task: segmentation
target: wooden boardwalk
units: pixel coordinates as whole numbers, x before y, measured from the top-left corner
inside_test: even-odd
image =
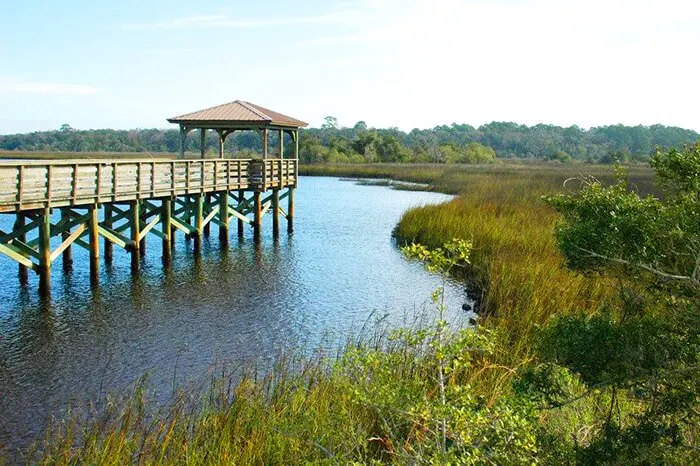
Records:
[[[126,201],[239,190],[266,191],[274,188],[281,189],[296,185],[297,161],[293,159],[271,159],[263,160],[241,159],[192,159],[188,160],[155,160],[151,161],[135,160],[105,161],[91,160],[27,161],[0,161],[0,213],[55,207],[75,207],[97,203]]]
[[[202,236],[208,235],[210,223],[218,224],[221,242],[226,245],[229,234],[229,224],[235,218],[238,224],[238,235],[242,237],[245,224],[253,227],[255,238],[259,240],[263,214],[270,212],[273,218],[273,235],[279,235],[279,215],[286,217],[289,231],[293,228],[294,204],[294,189],[297,185],[298,159],[252,159],[102,160],[0,160],[0,213],[16,216],[12,231],[0,231],[0,252],[18,262],[20,279],[26,282],[28,269],[36,271],[40,278],[40,289],[47,294],[50,288],[51,264],[61,256],[65,268],[70,268],[72,261],[71,246],[75,244],[90,251],[91,278],[96,282],[99,275],[100,237],[104,244],[103,253],[106,261],[111,261],[113,244],[123,248],[132,253],[132,267],[138,270],[139,258],[145,248],[147,235],[154,235],[162,239],[164,260],[169,261],[177,229],[194,240],[195,251],[199,251]],[[280,207],[280,200],[287,198],[287,210]],[[60,211],[60,220],[52,214],[54,210]],[[52,249],[51,238],[60,238],[60,243],[56,240]]]

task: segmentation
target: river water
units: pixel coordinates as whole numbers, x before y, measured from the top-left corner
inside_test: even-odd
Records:
[[[0,449],[23,448],[44,429],[52,415],[59,417],[69,407],[128,389],[145,373],[157,399],[168,399],[175,379],[179,385],[206,380],[213,365],[273,358],[286,348],[332,347],[379,319],[391,325],[400,325],[430,306],[430,295],[442,279],[425,271],[420,264],[406,261],[390,236],[403,211],[412,206],[446,201],[451,197],[435,193],[395,190],[378,186],[363,186],[333,178],[302,177],[296,192],[295,234],[282,234],[277,242],[271,236],[271,217],[264,217],[262,242],[255,246],[250,230],[242,242],[232,236],[228,249],[220,250],[216,225],[198,258],[179,234],[172,265],[165,269],[160,258],[160,239],[151,236],[139,275],[131,276],[129,255],[115,246],[112,266],[101,265],[100,287],[90,287],[87,251],[73,247],[74,268],[68,275],[61,271],[60,259],[55,263],[50,301],[39,300],[35,276],[25,289],[18,284],[16,264],[2,255],[0,264]],[[468,300],[458,283],[447,283],[446,294],[450,320],[463,321],[462,304]],[[0,216],[0,229],[11,229],[12,216]]]

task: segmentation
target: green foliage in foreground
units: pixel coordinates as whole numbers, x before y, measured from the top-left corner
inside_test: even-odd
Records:
[[[663,200],[650,196],[642,197],[630,190],[622,175],[614,186],[604,186],[595,180],[584,179],[583,187],[575,194],[548,196],[548,201],[564,216],[557,229],[558,242],[570,266],[587,273],[598,273],[618,279],[620,296],[619,304],[602,308],[597,314],[587,316],[582,314],[556,317],[543,332],[539,347],[542,360],[565,367],[578,375],[588,391],[609,391],[610,398],[602,429],[578,455],[582,462],[650,463],[671,462],[682,464],[698,460],[696,439],[700,422],[700,212],[700,143],[681,150],[659,151],[652,161],[664,193]],[[628,403],[626,409],[620,405],[622,399]]]
[[[350,344],[336,359],[305,360],[298,366],[282,363],[263,381],[248,377],[234,384],[227,378],[216,378],[207,397],[190,401],[183,393],[167,410],[150,415],[140,388],[123,402],[108,403],[107,412],[79,430],[76,424],[58,425],[30,459],[45,463],[83,463],[122,464],[128,462],[198,464],[287,464],[291,462],[323,464],[414,463],[449,464],[521,464],[537,462],[539,451],[537,433],[539,426],[534,404],[519,396],[504,396],[492,404],[469,385],[475,374],[488,369],[496,338],[490,330],[471,328],[452,328],[444,319],[444,285],[432,295],[437,314],[423,325],[390,331],[372,342]],[[442,249],[432,250],[416,245],[404,249],[408,257],[426,261],[428,269],[444,275],[467,262],[471,244],[455,239]]]

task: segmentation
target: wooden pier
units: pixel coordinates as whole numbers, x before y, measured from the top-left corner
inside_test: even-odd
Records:
[[[173,160],[0,160],[0,214],[15,215],[12,231],[0,231],[0,252],[19,263],[19,281],[27,283],[29,269],[39,274],[40,291],[45,295],[50,289],[52,264],[61,256],[64,270],[72,267],[72,245],[89,250],[91,279],[95,284],[98,280],[101,248],[106,262],[112,261],[113,245],[130,251],[133,271],[137,270],[149,236],[161,239],[163,260],[169,262],[177,231],[193,239],[195,253],[199,252],[203,235],[208,235],[210,223],[218,225],[221,245],[227,245],[230,224],[236,220],[238,237],[243,237],[246,224],[252,227],[255,239],[260,240],[263,215],[272,214],[273,236],[279,236],[280,216],[286,218],[288,231],[293,231],[294,213],[294,192],[298,179],[298,129],[305,123],[245,102],[236,102],[168,120],[181,124],[181,157]],[[224,144],[226,137],[235,131],[253,129],[262,136],[262,159],[224,159]],[[202,143],[201,158],[184,159],[185,138],[192,129],[200,129]],[[207,130],[215,130],[220,136],[219,159],[205,159],[204,137]],[[268,158],[268,139],[270,131],[278,133],[279,149],[277,158]],[[294,158],[284,158],[284,139],[287,134],[293,145]],[[281,203],[286,197],[286,209]]]

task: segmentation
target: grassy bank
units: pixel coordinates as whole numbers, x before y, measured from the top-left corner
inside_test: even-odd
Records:
[[[614,293],[611,285],[600,278],[578,276],[565,269],[551,234],[558,215],[540,199],[541,195],[562,191],[565,180],[582,172],[610,180],[611,167],[518,164],[490,166],[393,165],[302,166],[301,174],[397,179],[428,184],[430,189],[459,195],[443,205],[419,207],[406,212],[395,230],[399,241],[438,246],[455,237],[472,239],[471,265],[463,279],[480,295],[481,332],[451,332],[439,335],[446,350],[436,348],[434,328],[409,329],[403,332],[380,332],[370,340],[350,342],[336,357],[284,358],[266,377],[219,375],[212,380],[210,391],[178,393],[171,404],[161,409],[151,408],[146,388],[140,387],[120,398],[108,400],[107,409],[93,416],[78,416],[57,422],[26,460],[49,464],[97,463],[272,464],[306,463],[323,464],[412,463],[459,461],[469,464],[561,463],[571,460],[572,437],[582,442],[596,427],[593,414],[605,403],[591,398],[557,411],[542,412],[515,393],[511,384],[519,369],[532,358],[532,330],[554,314],[594,310]],[[630,180],[645,192],[653,189],[651,170],[633,168]],[[444,401],[438,396],[436,372],[447,364]],[[440,448],[440,429],[444,427],[450,442],[445,450]]]
[[[542,200],[541,196],[577,187],[575,178],[583,174],[610,182],[614,179],[612,166],[521,163],[477,166],[433,165],[315,165],[302,167],[301,174],[397,179],[428,184],[429,189],[458,195],[454,200],[440,205],[431,205],[411,209],[404,214],[395,231],[398,241],[403,244],[414,242],[435,248],[454,238],[471,239],[474,245],[469,270],[462,276],[469,289],[476,298],[483,321],[489,327],[498,327],[502,340],[499,346],[503,351],[493,360],[504,367],[502,372],[495,371],[479,380],[485,392],[497,396],[509,380],[510,369],[530,360],[532,331],[554,314],[596,311],[606,300],[614,297],[615,287],[607,280],[576,274],[565,268],[562,257],[556,246],[553,234],[558,214]],[[629,180],[641,193],[654,191],[653,171],[647,167],[635,166],[630,169]]]

